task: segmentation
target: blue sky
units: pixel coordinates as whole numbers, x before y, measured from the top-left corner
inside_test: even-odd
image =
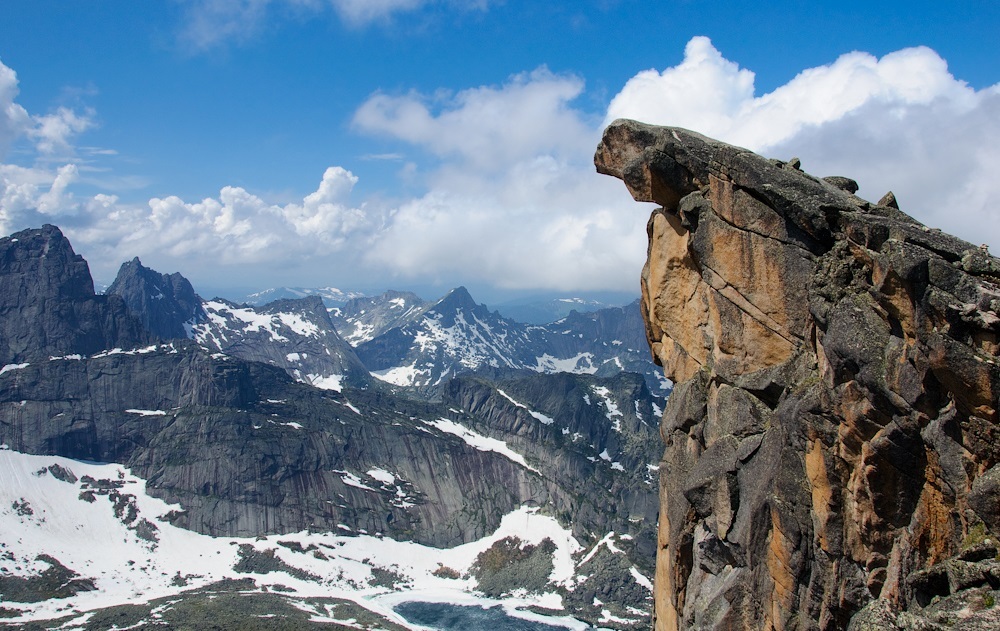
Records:
[[[492,300],[533,292],[635,291],[644,253],[646,209],[631,201],[621,184],[592,172],[591,157],[603,124],[618,115],[683,126],[778,157],[799,156],[810,173],[855,177],[869,200],[892,188],[906,210],[923,221],[1000,250],[997,198],[1000,148],[1000,6],[995,2],[641,2],[598,0],[559,4],[480,0],[210,0],[166,2],[5,0],[0,23],[0,222],[4,234],[49,222],[64,228],[100,280],[111,280],[120,263],[136,255],[162,272],[180,271],[202,288],[334,285],[346,289],[416,288],[429,297],[462,283],[478,298]]]

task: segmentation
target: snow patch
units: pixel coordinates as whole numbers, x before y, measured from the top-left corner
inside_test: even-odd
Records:
[[[422,421],[428,425],[434,427],[440,431],[457,436],[469,445],[480,451],[495,452],[536,473],[540,473],[538,470],[528,465],[522,455],[510,449],[504,441],[484,436],[456,422],[443,418],[436,421]]]
[[[324,376],[316,374],[310,374],[305,377],[307,382],[315,387],[326,390],[330,390],[338,392],[342,392],[343,386],[342,381],[344,376],[336,374]]]
[[[536,357],[536,366],[530,367],[537,372],[546,373],[566,372],[580,374],[593,374],[597,372],[597,367],[593,362],[594,357],[592,353],[584,352],[573,357],[562,359],[554,357],[546,353],[539,357]]]
[[[524,409],[533,417],[543,424],[548,425],[554,423],[554,419],[538,412],[532,410],[525,405],[520,403],[509,396],[506,392],[501,389],[497,389],[497,392],[517,407]]]
[[[3,366],[0,370],[0,375],[16,370],[20,370],[25,368],[29,366],[29,363],[23,363],[19,364],[8,364]]]

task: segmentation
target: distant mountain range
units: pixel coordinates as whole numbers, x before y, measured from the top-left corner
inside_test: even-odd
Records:
[[[464,287],[455,288],[436,302],[426,301],[411,292],[388,291],[381,295],[350,298],[338,307],[325,307],[319,292],[300,298],[276,300],[262,305],[237,304],[222,299],[202,300],[183,276],[158,274],[135,259],[125,264],[107,293],[120,295],[150,330],[165,339],[188,337],[211,349],[248,360],[265,362],[282,368],[299,381],[322,387],[338,388],[344,383],[365,388],[372,376],[392,385],[418,388],[430,394],[452,376],[465,373],[528,370],[540,373],[566,372],[610,376],[626,371],[642,374],[651,392],[665,397],[671,386],[662,376],[662,370],[651,361],[637,301],[623,307],[606,308],[584,313],[571,310],[569,315],[546,325],[518,323],[476,302]],[[327,295],[347,296],[338,290],[327,290]]]
[[[321,288],[311,288],[277,287],[263,290],[249,294],[239,302],[257,306],[280,300],[303,298],[311,296],[319,296],[327,306],[339,306],[351,299],[365,296],[362,292],[344,291],[333,287]]]
[[[59,616],[168,594],[199,604],[219,581],[235,581],[241,592],[300,594],[331,589],[363,607],[368,595],[407,589],[420,575],[458,593],[558,604],[553,612],[611,628],[647,627],[657,511],[655,473],[662,448],[657,422],[666,400],[650,391],[645,377],[625,370],[642,334],[629,307],[573,315],[550,328],[521,324],[489,311],[460,287],[433,304],[399,292],[349,300],[332,314],[317,295],[254,306],[200,298],[182,275],[156,273],[133,258],[104,295],[95,295],[88,267],[57,228],[49,226],[0,239],[0,450],[3,454],[0,526],[5,534],[0,569],[3,616],[15,623]],[[424,569],[386,552],[355,560],[336,553],[336,538],[360,534],[445,548],[475,542],[491,560]],[[566,545],[497,536],[506,516],[522,514],[552,519]],[[213,540],[189,538],[191,571],[176,575],[179,529],[202,535],[235,537],[239,553],[225,554]],[[388,382],[391,374],[425,375],[421,380]],[[248,628],[238,611],[224,629]],[[318,539],[285,537],[304,532],[327,533]],[[211,547],[215,562],[192,556]],[[108,608],[97,619],[118,616]],[[125,539],[109,540],[109,528]]]
[[[547,324],[568,316],[573,311],[583,313],[621,306],[634,300],[638,296],[622,292],[606,292],[593,295],[597,297],[581,297],[550,295],[525,297],[496,303],[491,306],[504,317],[519,322],[529,324]],[[311,296],[319,296],[327,307],[341,307],[352,300],[377,299],[381,296],[371,296],[363,292],[337,289],[332,287],[322,288],[278,287],[258,291],[239,298],[235,302],[259,306],[276,300],[301,298]],[[416,295],[410,292],[388,291],[397,297],[405,295],[423,303]]]
[[[531,325],[513,321],[476,303],[464,287],[458,287],[436,302],[425,302],[414,295],[395,292],[353,300],[333,312],[334,324],[354,346],[358,356],[375,377],[400,386],[436,387],[451,376],[467,372],[529,370],[541,373],[567,372],[608,376],[625,370],[643,375],[651,391],[663,395],[669,392],[669,384],[662,377],[662,370],[652,362],[645,339],[645,331],[637,303],[585,313],[571,311],[569,316],[546,325]]]

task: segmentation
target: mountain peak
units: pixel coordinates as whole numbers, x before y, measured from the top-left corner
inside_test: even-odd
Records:
[[[186,338],[188,335],[186,325],[205,317],[200,298],[189,281],[179,273],[162,274],[143,265],[137,256],[123,264],[115,280],[107,289],[106,294],[120,296],[129,308],[142,322],[148,331],[163,339]]]
[[[475,301],[467,289],[463,285],[453,289],[440,300],[433,308],[436,312],[442,309],[475,309],[480,306]]]
[[[17,318],[6,318],[0,326],[0,363],[10,363],[38,356],[61,356],[71,354],[90,354],[115,347],[132,348],[146,343],[149,338],[144,334],[138,321],[130,317],[120,298],[96,295],[88,264],[81,256],[75,253],[69,241],[56,226],[46,224],[42,228],[25,230],[0,239],[0,313],[18,313]]]

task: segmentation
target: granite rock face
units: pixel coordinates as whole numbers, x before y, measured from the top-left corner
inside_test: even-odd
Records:
[[[144,327],[153,334],[164,340],[188,338],[191,327],[207,318],[200,298],[189,281],[179,273],[161,274],[143,265],[137,257],[122,265],[115,280],[104,294],[121,296],[132,313],[141,319]]]
[[[655,594],[656,629],[843,629],[864,609],[854,628],[883,619],[906,622],[898,628],[935,628],[931,608],[965,590],[997,588],[996,573],[985,567],[964,574],[969,580],[949,580],[946,570],[978,536],[1000,537],[1000,427],[999,423],[1000,261],[979,247],[922,225],[902,212],[890,194],[875,205],[853,195],[857,185],[843,177],[819,179],[801,171],[798,164],[767,159],[683,129],[656,127],[623,120],[609,126],[594,158],[598,171],[622,179],[636,200],[658,203],[648,223],[649,247],[641,283],[647,337],[655,359],[676,385],[660,424],[666,447],[660,469],[660,515]]]
[[[73,354],[91,354],[110,348],[133,348],[147,343],[152,339],[135,317],[130,314],[120,297],[95,295],[93,283],[87,262],[74,252],[68,240],[56,226],[46,225],[40,229],[22,231],[0,240],[0,364],[19,364],[38,357],[61,356]]]

